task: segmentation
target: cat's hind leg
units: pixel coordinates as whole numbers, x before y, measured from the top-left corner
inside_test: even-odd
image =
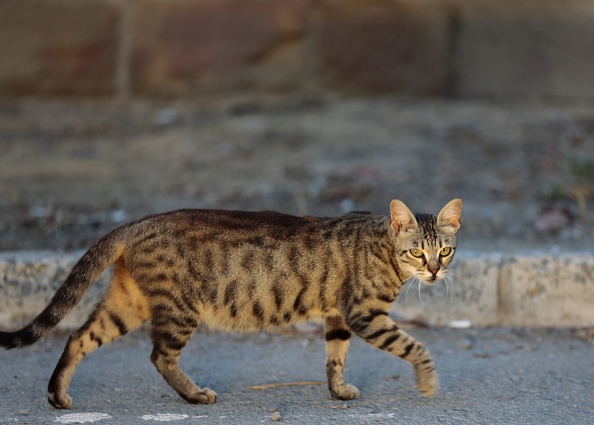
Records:
[[[155,308],[153,316],[153,326],[152,335],[154,347],[150,357],[152,362],[168,384],[186,401],[193,404],[210,404],[216,402],[217,394],[209,388],[200,388],[189,379],[179,367],[179,358],[181,351],[189,340],[198,324],[196,316],[188,313],[184,314],[178,310],[170,309],[161,304],[161,308]]]
[[[56,408],[61,409],[70,408],[72,404],[72,399],[67,393],[69,385],[76,368],[81,360],[88,354],[104,344],[110,342],[136,328],[151,317],[147,299],[138,287],[126,268],[123,260],[121,259],[116,262],[112,279],[108,290],[103,300],[95,309],[85,324],[71,335],[48,384],[48,401]]]
[[[325,318],[326,361],[326,371],[329,389],[333,399],[348,400],[357,398],[359,394],[359,390],[354,386],[350,384],[345,384],[343,376],[343,371],[350,342],[351,333],[341,316],[334,316]]]

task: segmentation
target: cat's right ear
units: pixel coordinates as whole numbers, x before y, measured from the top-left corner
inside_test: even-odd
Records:
[[[402,201],[395,199],[390,202],[390,224],[393,230],[396,235],[404,231],[415,230],[418,226],[418,225],[413,213],[410,210]]]

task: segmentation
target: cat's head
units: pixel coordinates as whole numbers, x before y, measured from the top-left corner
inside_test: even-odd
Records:
[[[407,206],[400,200],[392,200],[390,207],[390,225],[394,235],[400,267],[407,277],[416,277],[427,284],[434,284],[446,276],[447,268],[454,256],[456,244],[456,234],[461,225],[460,218],[462,206],[461,198],[456,198],[447,204],[438,215],[418,214],[413,214]]]

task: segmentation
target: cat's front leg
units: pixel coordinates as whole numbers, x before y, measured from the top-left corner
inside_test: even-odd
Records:
[[[357,398],[359,394],[359,390],[354,386],[350,384],[345,384],[343,376],[343,371],[349,346],[351,334],[342,317],[334,316],[325,319],[326,358],[326,369],[329,389],[333,399],[348,400]]]
[[[380,309],[362,309],[350,315],[347,322],[351,330],[370,344],[382,350],[386,351],[407,361],[414,367],[419,389],[424,396],[433,396],[438,388],[438,379],[434,364],[429,352],[424,346],[398,327],[396,323],[389,317],[387,311]]]

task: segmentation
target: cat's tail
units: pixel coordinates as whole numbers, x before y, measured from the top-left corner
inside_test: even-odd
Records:
[[[48,334],[81,299],[90,286],[97,281],[104,271],[120,257],[123,253],[125,245],[126,227],[124,226],[113,231],[96,242],[82,257],[73,268],[64,283],[59,287],[48,306],[29,324],[22,329],[12,332],[0,332],[0,346],[6,349],[19,348],[33,344],[40,338]]]

